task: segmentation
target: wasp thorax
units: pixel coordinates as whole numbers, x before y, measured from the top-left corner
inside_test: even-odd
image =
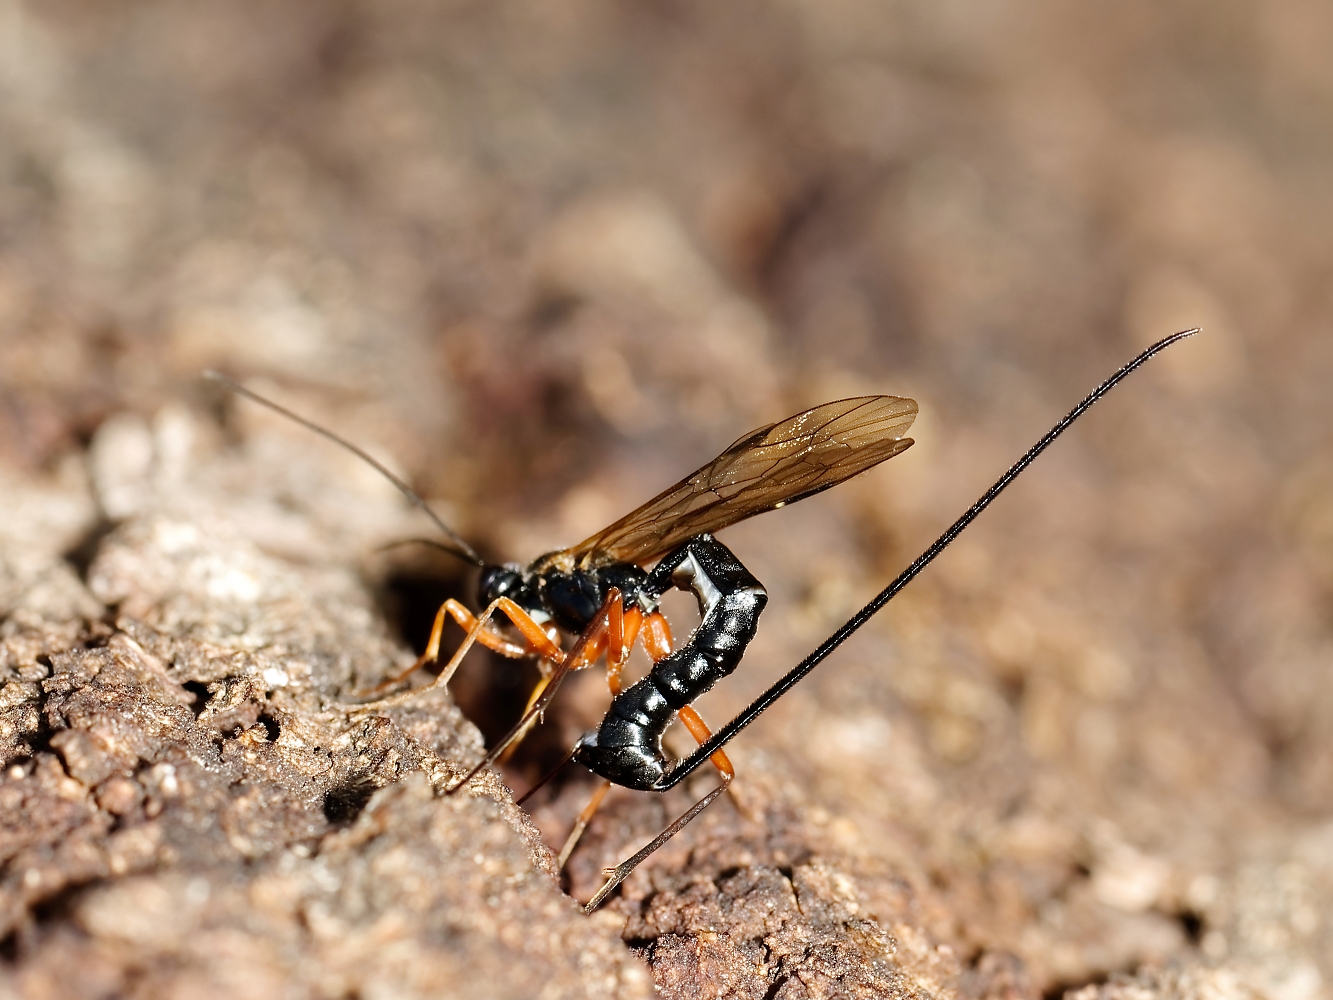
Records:
[[[605,600],[605,589],[597,571],[568,573],[552,573],[544,575],[541,579],[543,603],[559,627],[568,632],[579,633],[593,620]]]

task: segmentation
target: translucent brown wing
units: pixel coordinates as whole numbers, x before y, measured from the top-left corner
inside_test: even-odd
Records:
[[[914,442],[903,435],[915,419],[918,405],[911,399],[892,396],[864,396],[829,402],[753,432],[739,439],[713,461],[618,521],[568,551],[574,557],[594,563],[612,561],[643,563],[664,555],[694,535],[716,531],[763,511],[775,509],[832,487],[902,452]]]

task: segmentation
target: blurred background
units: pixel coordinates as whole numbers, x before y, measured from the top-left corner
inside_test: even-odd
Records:
[[[0,462],[12,477],[55,477],[111,416],[189,412],[224,445],[237,414],[197,377],[208,366],[248,379],[393,459],[486,556],[525,561],[601,528],[756,426],[835,397],[881,391],[918,399],[917,446],[885,467],[821,497],[730,529],[723,538],[769,587],[771,604],[745,665],[702,706],[717,723],[771,682],[888,580],[1084,392],[1148,343],[1188,325],[1204,327],[1102,403],[885,614],[734,745],[742,780],[828,824],[838,848],[927,892],[933,928],[966,955],[993,948],[1018,954],[1040,993],[1171,960],[1231,965],[1278,1000],[1328,996],[1333,966],[1333,262],[1333,7],[1315,0],[1061,4],[1027,0],[700,2],[101,2],[0,0]],[[405,556],[372,579],[411,642],[441,596],[471,593],[468,574],[446,561]],[[505,728],[524,686],[479,661],[459,680],[458,699],[489,735]],[[570,873],[582,897],[635,829],[635,798],[612,799]],[[556,747],[598,718],[605,689],[589,677],[547,728]],[[583,785],[535,811],[556,843]]]

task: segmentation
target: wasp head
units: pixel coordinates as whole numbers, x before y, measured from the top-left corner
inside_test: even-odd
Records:
[[[524,588],[524,579],[519,567],[511,565],[488,565],[483,567],[478,582],[478,600],[481,607],[489,606],[496,598],[505,597],[518,601],[520,594]]]

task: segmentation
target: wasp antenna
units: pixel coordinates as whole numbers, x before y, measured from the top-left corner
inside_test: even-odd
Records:
[[[421,545],[433,548],[472,562],[472,556],[447,542],[442,542],[436,539],[420,538],[406,538],[387,542],[377,547],[375,551],[382,552],[409,545]]]
[[[453,546],[437,543],[439,547],[478,566],[485,566],[484,562],[472,547],[444,523],[415,491],[380,462],[361,448],[333,432],[245,387],[233,379],[215,371],[207,370],[202,373],[204,378],[227,387],[233,392],[261,405],[299,424],[342,447],[363,460],[387,479],[413,504],[425,513],[441,532],[448,537]]]

